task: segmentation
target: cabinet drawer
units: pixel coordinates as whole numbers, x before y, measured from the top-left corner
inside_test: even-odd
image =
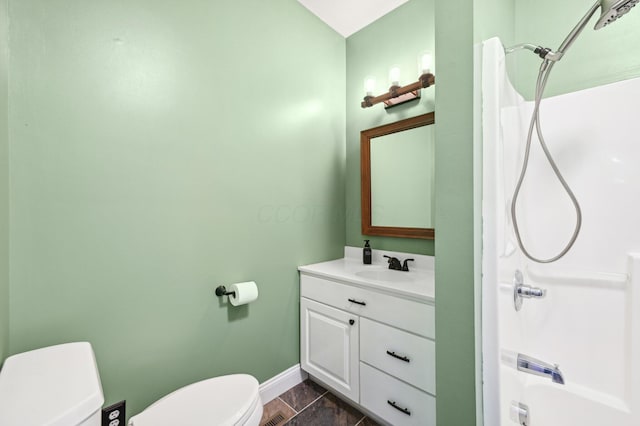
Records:
[[[360,359],[365,362],[387,373],[430,393],[435,395],[435,342],[367,319],[363,317],[360,322]]]
[[[411,425],[422,426],[436,426],[435,398],[407,384],[400,381],[365,364],[360,363],[361,405],[395,426],[407,426]]]
[[[434,306],[385,294],[379,292],[304,274],[301,274],[301,296],[362,316],[392,325],[426,337],[435,338],[435,323]]]

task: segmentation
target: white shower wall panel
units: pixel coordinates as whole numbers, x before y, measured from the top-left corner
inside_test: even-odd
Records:
[[[566,256],[548,267],[556,271],[614,272],[626,273],[626,253],[640,251],[640,148],[640,79],[633,79],[581,91],[544,99],[540,111],[543,134],[550,150],[561,172],[573,190],[582,208],[583,218],[582,228],[575,245]],[[518,201],[517,215],[523,239],[530,253],[539,258],[549,258],[561,251],[573,232],[576,217],[574,207],[553,173],[539,145],[535,131],[529,167]],[[515,185],[515,172],[520,170],[529,122],[533,106],[531,101],[518,106],[502,108],[501,122],[505,143],[505,172],[511,187]]]
[[[603,425],[636,426],[640,423],[640,368],[635,365],[640,358],[640,174],[640,78],[545,99],[541,108],[542,129],[551,153],[579,201],[583,212],[583,225],[576,244],[564,258],[552,264],[538,264],[527,259],[517,246],[509,211],[513,191],[521,166],[533,103],[524,100],[512,87],[505,70],[505,57],[499,39],[484,42],[483,66],[483,360],[485,425],[515,425],[510,408],[515,401],[529,406],[531,426]],[[553,174],[534,136],[530,164],[518,201],[518,223],[526,246],[535,257],[547,258],[556,255],[569,240],[575,224],[575,210]],[[559,365],[565,379],[565,385],[552,383],[550,379],[518,371],[514,366],[517,352]],[[513,301],[513,277],[516,269],[522,270],[526,284],[547,289],[545,299],[525,299],[522,309],[516,313]]]

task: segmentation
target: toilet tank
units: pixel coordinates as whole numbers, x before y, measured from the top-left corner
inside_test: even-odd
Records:
[[[5,426],[100,426],[101,418],[101,408],[104,402],[101,384],[94,354],[91,345],[86,342],[76,342],[47,347],[14,355],[6,359],[0,371],[0,425]]]

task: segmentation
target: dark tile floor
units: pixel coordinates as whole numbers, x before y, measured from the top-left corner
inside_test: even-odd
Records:
[[[379,424],[344,402],[319,385],[310,380],[306,380],[281,395],[265,405],[260,426],[372,426],[379,426]]]

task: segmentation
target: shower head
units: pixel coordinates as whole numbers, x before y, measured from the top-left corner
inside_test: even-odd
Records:
[[[623,15],[630,11],[640,0],[600,0],[601,11],[601,15],[594,28],[596,30],[600,29],[616,20]]]
[[[545,60],[546,65],[559,61],[564,55],[566,51],[574,42],[584,29],[590,20],[600,8],[601,10],[601,15],[594,28],[596,30],[600,29],[616,20],[623,15],[629,12],[640,0],[595,0],[595,2],[583,17],[568,35],[556,51],[539,46],[528,44],[521,44],[504,50],[507,54],[517,50],[524,49],[530,50]]]

